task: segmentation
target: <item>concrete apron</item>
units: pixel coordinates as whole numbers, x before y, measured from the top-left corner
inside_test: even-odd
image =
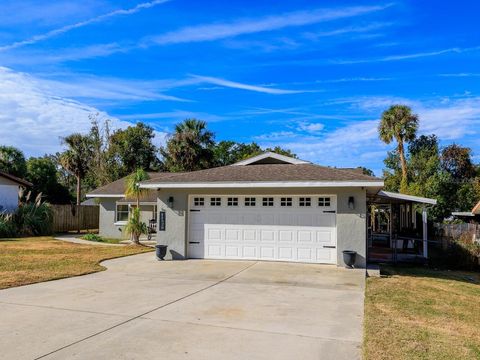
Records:
[[[31,359],[37,358],[56,359],[74,358],[83,359],[185,359],[320,359],[359,359],[362,336],[363,305],[365,272],[361,270],[347,270],[331,266],[270,262],[230,261],[205,261],[201,260],[159,262],[149,253],[104,262],[110,270],[85,276],[48,282],[0,291],[0,358]]]

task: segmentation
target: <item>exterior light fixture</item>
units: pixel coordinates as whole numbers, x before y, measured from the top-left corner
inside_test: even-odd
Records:
[[[355,209],[355,201],[353,196],[350,196],[348,199],[348,208],[352,210]]]
[[[173,196],[169,196],[168,201],[167,199],[167,204],[169,208],[173,208],[174,201],[174,197]]]

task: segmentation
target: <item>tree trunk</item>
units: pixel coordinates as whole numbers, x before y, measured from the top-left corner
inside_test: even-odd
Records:
[[[137,245],[141,244],[140,243],[139,237],[141,237],[138,234],[134,233],[132,235],[132,242]]]
[[[402,171],[402,178],[400,192],[405,192],[408,184],[408,180],[407,175],[408,177],[407,170],[407,166],[404,151],[404,147],[403,140],[399,139],[397,139],[398,145],[398,149],[400,160]]]
[[[80,233],[80,213],[81,195],[81,177],[79,176],[77,176],[77,201],[76,203],[77,207],[76,211],[77,219],[77,233]]]

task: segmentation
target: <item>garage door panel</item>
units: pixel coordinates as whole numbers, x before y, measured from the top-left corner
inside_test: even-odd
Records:
[[[207,245],[207,257],[220,257],[223,255],[222,246],[220,245]]]
[[[241,241],[241,230],[239,229],[226,229],[225,232],[225,241],[230,242],[236,242]]]
[[[272,246],[261,246],[260,249],[260,258],[263,259],[274,260],[275,258],[275,248]]]
[[[294,241],[294,231],[292,230],[280,230],[279,233],[279,242],[282,243],[293,243]]]
[[[232,246],[226,245],[225,250],[225,255],[226,257],[237,258],[241,256],[240,249],[238,246]]]
[[[222,239],[222,232],[223,232],[221,228],[207,228],[205,232],[206,234],[205,238],[214,241],[221,241]]]
[[[316,249],[316,260],[319,262],[330,262],[334,260],[336,255],[336,251],[335,253],[334,249],[325,249],[321,248],[323,249]]]
[[[262,206],[261,197],[256,196],[256,206],[246,207],[243,197],[239,196],[238,206],[227,206],[227,195],[222,197],[221,206],[210,206],[208,201],[203,208],[191,205],[194,210],[189,212],[189,256],[196,258],[254,259],[327,263],[336,263],[336,213],[325,213],[324,210],[335,211],[333,196],[330,207],[317,206],[318,198],[311,196],[311,206],[299,206],[299,196],[287,196],[292,198],[292,206],[280,207],[280,196],[274,198],[274,206]]]
[[[263,242],[274,242],[276,237],[276,232],[273,230],[260,230],[260,241]]]
[[[257,233],[258,232],[254,229],[244,229],[243,232],[243,240],[246,242],[256,242],[258,238]]]
[[[279,247],[278,250],[278,259],[283,260],[290,260],[290,262],[293,258],[293,248],[291,247]]]
[[[332,244],[334,241],[333,235],[331,231],[326,230],[322,230],[320,231],[316,231],[316,237],[317,243],[326,244]]]
[[[253,259],[258,258],[257,246],[252,246],[244,245],[242,251],[243,249],[243,257]]]
[[[313,240],[315,235],[313,231],[309,230],[300,230],[302,231],[298,231],[298,243],[301,244],[310,243],[311,245],[314,241]]]
[[[300,261],[311,262],[313,261],[312,254],[312,248],[297,248],[297,260]]]

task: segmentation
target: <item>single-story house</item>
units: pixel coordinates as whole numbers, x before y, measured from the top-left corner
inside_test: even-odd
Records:
[[[141,183],[140,187],[151,190],[141,202],[142,218],[155,221],[157,231],[156,236],[157,243],[168,245],[168,257],[175,259],[197,258],[218,259],[249,259],[305,262],[343,265],[342,250],[352,250],[357,252],[356,267],[365,267],[369,249],[369,201],[390,205],[390,211],[397,208],[401,216],[393,218],[387,231],[390,235],[389,249],[394,246],[394,219],[403,218],[402,230],[406,225],[424,230],[422,240],[426,245],[426,227],[413,220],[413,203],[424,207],[423,219],[426,223],[426,206],[434,204],[435,200],[383,192],[384,183],[382,179],[366,175],[354,169],[344,169],[321,166],[305,161],[272,153],[266,153],[231,165],[184,173],[150,173],[150,179]],[[121,179],[89,193],[87,197],[98,198],[100,206],[100,234],[104,236],[121,236],[121,230],[135,201],[123,196],[125,179]]]
[[[0,171],[0,212],[11,212],[15,211],[18,207],[19,203],[19,191],[21,187],[25,188],[33,186],[30,182],[17,177],[2,171]]]

